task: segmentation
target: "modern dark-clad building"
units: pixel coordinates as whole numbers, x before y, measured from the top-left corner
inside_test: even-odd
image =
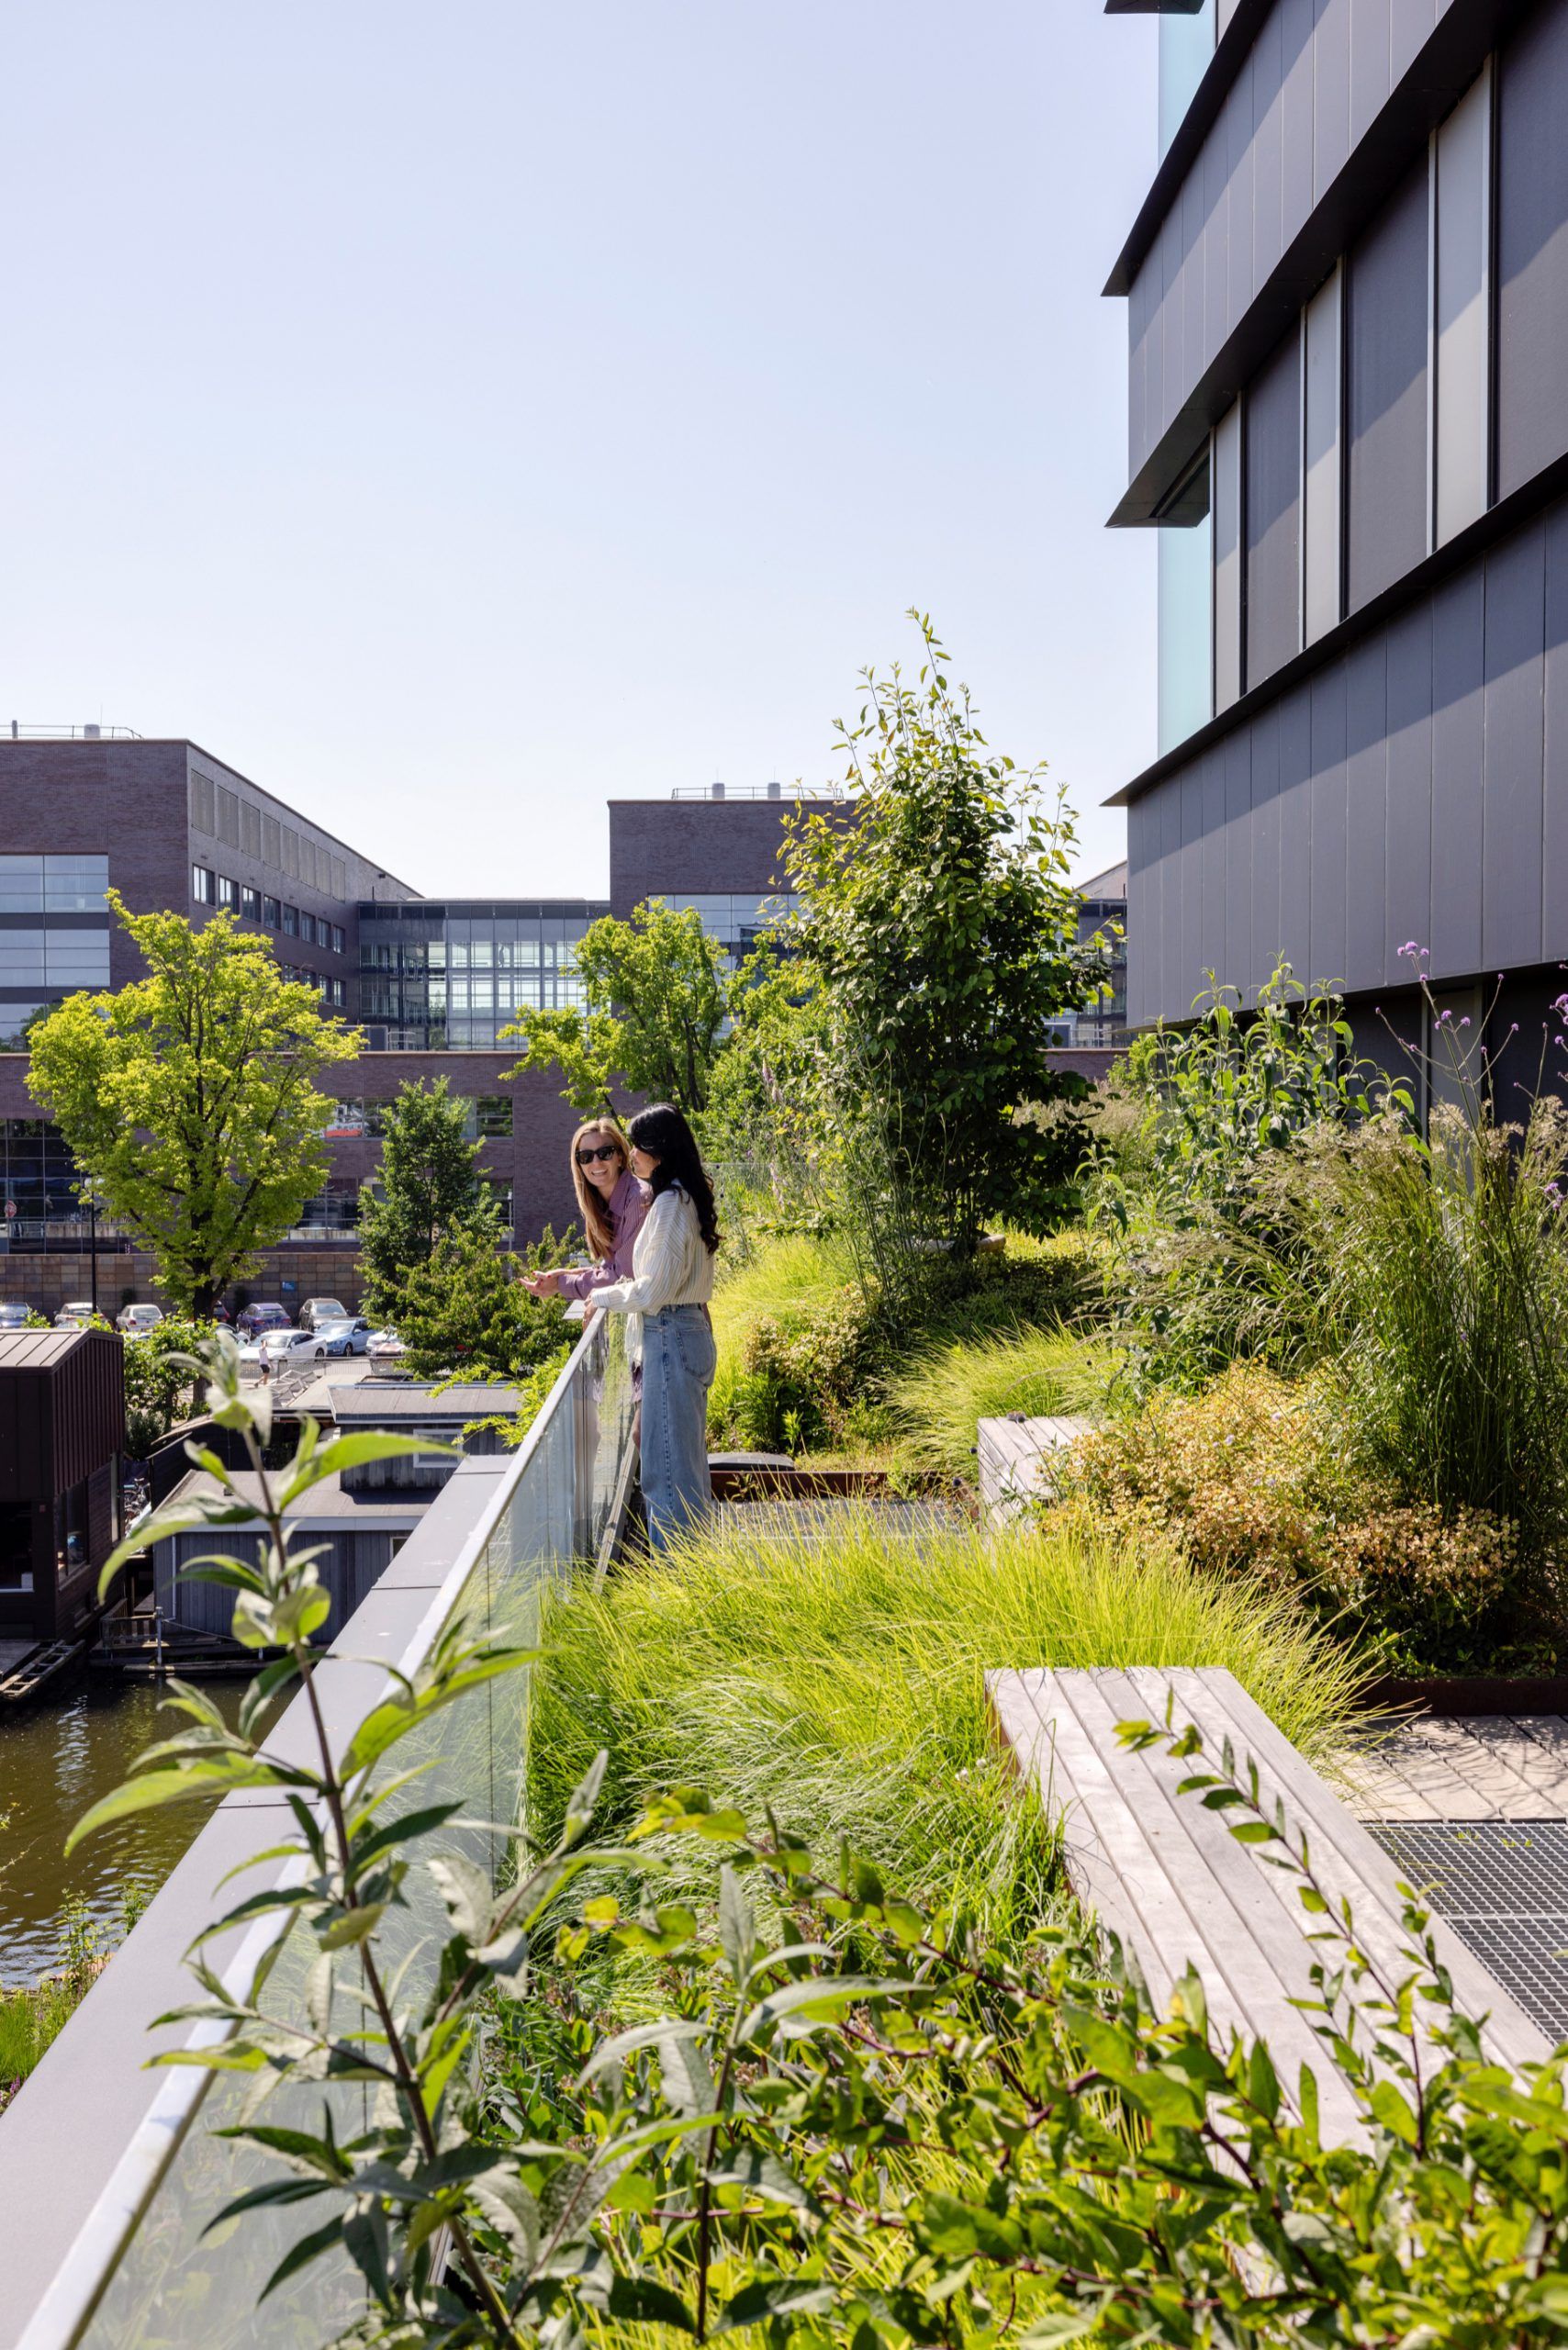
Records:
[[[1340,984],[1369,1047],[1387,1023],[1414,1043],[1423,1016],[1405,946],[1425,947],[1441,1008],[1490,1019],[1505,1077],[1534,1077],[1568,938],[1568,0],[1209,0],[1160,14],[1162,158],[1107,287],[1129,306],[1129,481],[1112,520],[1159,532],[1159,755],[1118,795],[1128,810],[1128,1013],[1133,1024],[1186,1018],[1210,968],[1251,1002],[1282,956],[1301,980]]]

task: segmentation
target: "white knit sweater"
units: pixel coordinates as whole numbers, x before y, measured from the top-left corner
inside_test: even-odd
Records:
[[[713,1292],[715,1259],[701,1238],[695,1203],[678,1182],[655,1197],[634,1241],[632,1278],[596,1290],[590,1303],[605,1311],[633,1316],[627,1335],[634,1359],[641,1352],[641,1317],[669,1306],[708,1304]]]

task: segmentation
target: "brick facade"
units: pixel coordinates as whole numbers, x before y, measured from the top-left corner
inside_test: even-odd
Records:
[[[766,894],[789,888],[780,856],[786,824],[803,804],[793,796],[778,800],[625,800],[610,801],[610,896],[612,913],[623,919],[644,899],[653,895]],[[804,803],[811,810],[846,823],[854,822],[855,802],[823,800]]]

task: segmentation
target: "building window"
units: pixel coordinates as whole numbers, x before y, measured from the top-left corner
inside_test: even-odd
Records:
[[[1491,80],[1484,72],[1436,135],[1435,389],[1435,543],[1441,544],[1486,510],[1490,442],[1488,393]]]
[[[1428,413],[1429,166],[1425,155],[1350,256],[1348,272],[1346,380],[1349,461],[1348,601],[1350,611],[1358,610],[1424,559],[1428,548],[1429,511]]]
[[[1305,391],[1304,507],[1302,538],[1304,638],[1309,644],[1338,622],[1341,616],[1342,573],[1340,418],[1343,271],[1338,266],[1308,304],[1305,316],[1304,386]]]
[[[284,934],[292,937],[297,937],[299,934],[299,912],[297,908],[286,902],[282,907],[282,927]]]
[[[302,911],[299,919],[299,934],[303,942],[313,945],[317,943],[317,924],[314,917],[307,911]]]
[[[1214,706],[1216,713],[1229,707],[1240,695],[1242,676],[1241,445],[1241,405],[1234,402],[1215,429],[1213,441],[1214,654]]]
[[[242,885],[241,894],[241,912],[243,919],[260,923],[262,917],[262,900],[259,892],[248,885]]]
[[[55,1498],[55,1532],[57,1572],[62,1582],[90,1565],[87,1480],[83,1480]]]
[[[280,903],[275,898],[263,895],[262,901],[262,920],[265,926],[274,931],[280,930],[282,918]]]
[[[337,925],[332,925],[330,932],[331,951],[340,956],[345,952],[345,936],[343,929]]]
[[[477,1097],[476,1105],[477,1134],[480,1138],[510,1137],[513,1131],[513,1096],[482,1095]]]
[[[1246,604],[1246,684],[1250,688],[1271,675],[1299,650],[1301,618],[1300,500],[1302,449],[1301,388],[1302,352],[1299,322],[1279,345],[1249,390],[1246,407],[1245,457]]]
[[[46,930],[44,934],[45,955],[44,980],[47,986],[66,988],[107,987],[109,980],[109,932],[106,930]]]
[[[210,905],[216,901],[216,876],[207,868],[198,865],[192,867],[191,891],[193,899],[197,904]]]
[[[239,885],[232,879],[220,874],[216,877],[216,902],[219,907],[238,912],[239,904]]]

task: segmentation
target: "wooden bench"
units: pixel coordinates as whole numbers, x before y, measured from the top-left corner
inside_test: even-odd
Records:
[[[1255,1761],[1266,1807],[1282,1798],[1288,1827],[1307,1832],[1314,1871],[1331,1897],[1350,1897],[1359,1940],[1374,1963],[1405,1975],[1398,1872],[1371,1836],[1226,1670],[1208,1668],[993,1671],[987,1675],[988,1702],[1013,1756],[1052,1811],[1063,1814],[1064,1860],[1073,1892],[1136,1959],[1162,2013],[1189,1962],[1200,1975],[1217,2041],[1226,2045],[1232,2031],[1267,2042],[1287,2095],[1305,2062],[1316,2076],[1325,2142],[1349,2143],[1363,2136],[1356,2107],[1295,1999],[1314,1998],[1310,1965],[1333,1947],[1306,1940],[1316,1921],[1300,1907],[1296,1879],[1229,1834],[1225,1812],[1206,1808],[1198,1795],[1176,1796],[1178,1783],[1195,1770],[1216,1767],[1227,1735],[1240,1771]],[[1547,2055],[1547,2041],[1450,1929],[1434,1919],[1430,1930],[1463,2008],[1486,2020],[1483,2038],[1493,2059],[1514,2065]],[[1163,1721],[1171,1696],[1176,1728],[1193,1722],[1204,1735],[1205,1762],[1174,1761],[1163,1747],[1132,1751],[1115,1735],[1123,1720]]]
[[[1053,1456],[1093,1427],[1092,1420],[1077,1416],[990,1417],[980,1420],[976,1438],[981,1502],[991,1517],[1005,1517],[1030,1501],[1048,1496],[1051,1486],[1050,1465]]]

